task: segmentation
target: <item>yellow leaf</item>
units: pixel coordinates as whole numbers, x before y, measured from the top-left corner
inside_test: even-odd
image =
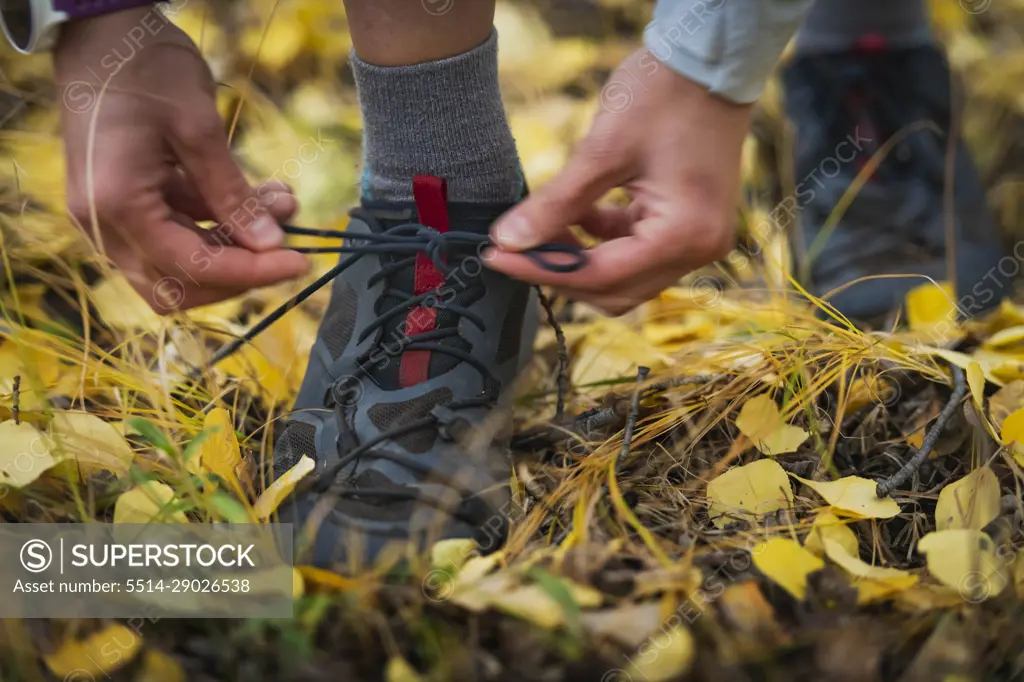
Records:
[[[545,629],[551,629],[565,625],[565,610],[540,584],[529,584],[507,590],[496,590],[488,592],[486,601],[493,607]],[[591,588],[576,584],[564,578],[563,582],[574,600],[580,607],[594,607],[600,604],[603,598],[600,593]],[[489,583],[483,582],[471,589],[479,596]]]
[[[50,425],[50,432],[56,450],[61,456],[62,460],[69,459],[68,466],[72,466],[86,476],[102,470],[109,471],[119,477],[127,474],[134,458],[134,453],[126,440],[114,425],[86,412],[70,411],[56,413]]]
[[[439,540],[431,547],[431,567],[452,571],[457,571],[471,558],[479,555],[478,544],[473,539],[455,538]]]
[[[998,556],[995,544],[987,534],[974,529],[952,529],[929,533],[919,540],[917,550],[926,555],[928,571],[943,584],[957,590],[963,599],[973,604],[999,595],[1010,582],[1009,568],[1004,558]]]
[[[1024,340],[1024,325],[1019,325],[1003,329],[994,333],[983,341],[982,347],[990,349],[1007,349],[1013,346],[1019,346]]]
[[[385,682],[421,682],[422,678],[410,664],[405,659],[397,655],[390,658],[385,669]]]
[[[957,316],[953,287],[949,283],[943,282],[937,286],[931,282],[925,282],[910,290],[906,295],[905,302],[908,324],[912,330],[927,332],[941,330],[945,325],[953,329]]]
[[[1001,491],[998,479],[988,466],[983,466],[957,481],[945,486],[940,492],[935,511],[936,529],[940,531],[950,529],[960,529],[967,528],[980,530],[1000,515],[1001,507]]]
[[[242,462],[240,450],[235,433],[230,413],[222,408],[215,408],[206,415],[202,431],[207,434],[199,446],[199,464],[205,470],[219,476],[228,490],[240,493],[241,489],[237,471]]]
[[[1018,409],[1006,417],[1002,424],[1001,435],[1002,442],[1009,447],[1016,461],[1024,467],[1024,409]]]
[[[981,365],[977,361],[972,361],[968,366],[966,372],[966,376],[972,397],[974,403],[980,415],[984,418],[984,412],[983,408],[985,379]]]
[[[836,542],[852,555],[856,556],[859,551],[859,545],[857,537],[853,530],[849,528],[848,524],[841,520],[829,509],[825,509],[817,514],[813,522],[812,527],[804,542],[804,547],[818,556],[825,556],[823,541],[827,539]]]
[[[773,400],[767,395],[762,394],[751,399],[744,404],[736,421],[737,428],[752,441],[759,451],[769,456],[793,452],[808,438],[809,434],[801,428],[786,424]]]
[[[186,674],[177,661],[173,658],[157,650],[150,650],[145,654],[141,671],[134,677],[133,682],[186,682]]]
[[[24,487],[35,481],[46,471],[59,462],[53,455],[52,444],[48,438],[33,426],[24,422],[17,424],[12,419],[0,423],[0,484],[16,488]]]
[[[917,582],[917,577],[903,570],[870,565],[860,559],[856,552],[851,553],[839,542],[825,538],[822,543],[827,557],[857,579],[853,583],[858,590],[858,602],[865,603],[878,600],[909,588]]]
[[[685,626],[679,625],[665,631],[660,632],[650,638],[648,644],[644,644],[626,667],[624,679],[637,679],[649,682],[665,682],[682,678],[691,668],[696,652],[694,638]]]
[[[62,368],[53,355],[41,351],[26,340],[6,341],[0,348],[0,393],[12,395],[15,376],[20,376],[20,409],[30,411],[41,410],[46,402],[47,388],[53,386],[59,379]]]
[[[120,331],[141,331],[157,333],[161,330],[165,322],[163,318],[154,311],[131,286],[121,274],[113,274],[93,287],[90,296],[101,318],[111,327]]]
[[[80,680],[105,677],[132,661],[142,646],[142,639],[136,632],[123,625],[118,624],[109,626],[81,640],[67,640],[55,652],[43,657],[46,666],[57,678]],[[117,652],[117,656],[110,656],[111,651]]]
[[[277,509],[281,503],[294,489],[299,482],[315,468],[315,461],[304,454],[295,465],[283,475],[276,479],[260,496],[254,505],[253,509],[258,519],[267,520]]]
[[[186,523],[189,521],[182,510],[171,512],[168,507],[177,501],[174,492],[168,485],[155,481],[146,481],[122,494],[115,503],[114,516],[114,523],[136,523],[167,522]]]
[[[592,324],[583,338],[572,363],[572,383],[577,386],[583,386],[611,379],[635,378],[638,365],[646,365],[654,371],[666,364],[668,357],[622,321],[606,318]]]
[[[792,505],[793,496],[790,481],[784,469],[774,460],[762,459],[750,464],[730,469],[711,481],[707,487],[707,496],[710,503],[708,512],[710,520],[721,529],[739,517],[756,518]]]
[[[581,614],[582,625],[589,634],[597,638],[612,640],[624,647],[635,649],[643,644],[664,623],[660,604],[656,602],[632,603],[627,602],[611,608],[585,612]]]
[[[760,543],[750,550],[753,562],[760,572],[791,594],[795,598],[802,601],[805,597],[808,575],[824,567],[824,561],[791,539],[778,537]]]
[[[1019,409],[1024,408],[1024,380],[1016,380],[1008,383],[989,398],[989,419],[997,431],[1002,429],[1003,423],[1008,416]]]
[[[879,375],[873,375],[865,377],[859,377],[850,384],[846,406],[847,413],[851,414],[870,404],[888,404],[897,394],[899,389],[895,381]]]
[[[900,513],[899,505],[889,497],[879,499],[876,495],[877,483],[855,476],[848,476],[836,481],[820,482],[795,477],[814,490],[836,509],[861,518],[892,518]]]

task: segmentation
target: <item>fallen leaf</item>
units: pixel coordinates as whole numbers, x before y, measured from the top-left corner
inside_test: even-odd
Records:
[[[998,432],[1002,429],[1005,419],[1014,412],[1024,407],[1024,380],[1016,380],[1008,383],[989,398],[989,419]]]
[[[837,541],[825,538],[822,543],[827,557],[855,578],[853,585],[858,591],[858,603],[868,603],[886,597],[909,588],[917,582],[917,576],[896,568],[874,566],[866,563]]]
[[[810,531],[804,541],[804,547],[818,556],[825,556],[823,541],[827,539],[836,542],[847,550],[849,554],[856,556],[859,551],[859,543],[856,535],[846,522],[837,517],[829,508],[819,512],[815,517]]]
[[[916,550],[926,555],[928,571],[943,584],[957,590],[963,599],[973,604],[999,595],[1010,582],[1009,570],[1004,559],[998,556],[995,544],[987,534],[975,529],[950,529],[929,533],[919,540]]]
[[[142,638],[132,630],[124,625],[116,624],[107,627],[81,640],[67,640],[54,652],[43,657],[46,666],[56,677],[68,680],[83,680],[104,677],[130,663],[138,653],[142,645]],[[119,655],[111,656],[109,651],[114,651]]]
[[[25,422],[17,423],[11,419],[0,423],[0,484],[16,488],[21,488],[30,484],[40,477],[43,473],[57,464],[58,460],[54,457],[52,444],[48,437],[33,426]]]
[[[148,650],[144,657],[142,667],[137,675],[133,678],[133,682],[186,682],[187,678],[184,671],[176,659],[157,650]]]
[[[966,377],[972,398],[973,402],[977,409],[979,414],[984,415],[983,405],[984,401],[984,393],[985,379],[983,370],[978,362],[972,361],[968,366],[966,373]]]
[[[791,506],[793,497],[790,481],[785,471],[777,462],[767,459],[761,459],[746,465],[729,469],[710,482],[707,487],[707,497],[709,501],[709,517],[717,527],[722,528],[740,517],[755,519],[779,509]]]
[[[144,331],[156,334],[161,330],[165,320],[153,310],[131,286],[124,276],[115,273],[101,281],[93,287],[90,296],[100,316],[111,328],[121,331]]]
[[[61,367],[59,362],[52,354],[41,351],[27,340],[15,336],[15,340],[9,340],[0,345],[0,393],[12,395],[15,377],[20,377],[20,409],[28,411],[42,410],[47,401],[47,388],[51,387],[60,379]]]
[[[887,404],[898,395],[898,385],[895,381],[879,375],[873,375],[857,378],[851,383],[847,394],[846,413],[851,414],[869,405],[878,404]]]
[[[877,483],[857,476],[849,476],[835,481],[819,482],[796,477],[800,481],[817,492],[835,509],[863,518],[892,518],[900,513],[900,506],[889,497],[879,499],[876,495]]]
[[[623,647],[635,648],[644,643],[661,625],[663,621],[660,604],[652,601],[640,604],[626,604],[612,608],[596,611],[589,611],[581,614],[581,620],[584,628],[591,636],[611,639]]]
[[[268,520],[302,479],[315,469],[315,461],[304,454],[299,461],[283,475],[278,478],[262,493],[253,506],[253,510],[257,518],[261,520]]]
[[[214,408],[206,416],[203,426],[203,431],[206,435],[199,447],[198,464],[205,470],[216,475],[221,479],[228,490],[241,494],[241,485],[238,472],[242,464],[242,460],[230,413],[222,408]]]
[[[648,640],[631,659],[625,670],[628,676],[624,679],[637,679],[649,682],[664,682],[681,678],[689,671],[695,657],[696,649],[693,636],[685,626],[680,625],[656,634]]]
[[[384,678],[386,682],[421,682],[423,678],[415,670],[403,657],[397,655],[391,657],[386,664]]]
[[[551,629],[567,625],[565,608],[542,586],[536,583],[517,587],[507,592],[496,592],[489,595],[488,605],[545,629]],[[575,584],[567,579],[560,579],[578,607],[594,607],[599,605],[603,599],[600,593],[591,588]]]
[[[55,450],[62,458],[62,467],[68,466],[79,472],[84,477],[100,471],[109,471],[119,477],[127,474],[134,458],[134,454],[129,444],[114,425],[86,412],[78,411],[56,412],[50,426],[50,434],[53,441]]]
[[[905,296],[905,304],[908,325],[912,330],[930,332],[937,334],[944,331],[946,327],[954,328],[957,317],[957,312],[955,304],[956,297],[952,286],[945,281],[937,285],[931,282],[925,282],[910,290]]]
[[[1001,428],[1001,439],[1003,443],[1009,447],[1012,454],[1017,463],[1024,466],[1024,409],[1018,409],[1006,417]]]
[[[164,522],[187,523],[188,519],[182,510],[170,511],[169,507],[177,501],[174,491],[166,484],[156,481],[146,481],[120,495],[115,503],[114,514],[114,523],[137,523],[142,524],[154,522]]]
[[[769,456],[793,452],[810,436],[801,428],[789,425],[783,419],[774,401],[767,395],[762,394],[751,399],[744,404],[736,421],[737,428],[754,443],[755,447],[764,454]]]
[[[940,491],[935,511],[936,530],[971,528],[979,531],[1000,515],[1001,507],[1001,491],[999,482],[996,476],[987,465],[973,471],[959,480],[947,485]]]
[[[797,542],[788,538],[776,537],[760,543],[751,549],[753,563],[761,573],[784,589],[795,598],[802,601],[805,597],[808,575],[824,567],[824,561],[806,549]]]
[[[475,540],[463,538],[451,538],[438,541],[431,547],[431,564],[433,568],[451,571],[457,571],[471,558],[479,555],[479,546]]]

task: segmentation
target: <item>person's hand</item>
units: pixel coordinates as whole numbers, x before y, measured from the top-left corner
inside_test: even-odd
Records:
[[[151,8],[140,8],[71,23],[64,27],[54,58],[68,171],[67,198],[70,213],[157,312],[166,313],[222,300],[252,289],[297,277],[309,270],[306,257],[281,247],[285,236],[278,225],[296,212],[297,202],[285,184],[275,181],[255,188],[247,182],[232,156],[215,101],[216,82],[193,41]],[[195,221],[216,221],[216,230],[202,230]]]
[[[727,255],[734,243],[734,223],[738,199],[741,148],[749,126],[750,107],[727,102],[673,71],[644,50],[633,54],[614,72],[602,93],[602,108],[591,129],[561,173],[503,216],[492,228],[492,238],[498,246],[487,257],[487,266],[532,283],[551,286],[570,299],[588,302],[611,314],[620,314],[652,298],[690,271]],[[588,251],[589,264],[575,273],[551,273],[517,252],[545,243],[573,241],[568,228],[575,224],[604,242]],[[629,194],[631,204],[623,208],[594,205],[607,191],[620,186]]]

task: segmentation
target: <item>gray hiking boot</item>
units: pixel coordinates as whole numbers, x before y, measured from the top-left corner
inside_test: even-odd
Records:
[[[925,275],[936,280],[947,279],[947,249],[955,249],[957,304],[966,316],[985,311],[1011,293],[1004,265],[1016,272],[1016,266],[1008,257],[969,153],[961,140],[956,141],[952,175],[951,212],[946,209],[947,146],[952,116],[949,67],[937,48],[891,49],[880,36],[868,35],[854,51],[798,56],[783,74],[787,113],[796,126],[795,196],[803,229],[804,250],[810,261],[810,286],[817,296],[839,289],[828,301],[853,320],[875,323],[900,306],[908,290],[927,281],[921,277],[879,278],[846,285],[869,275]],[[894,144],[832,230],[827,230],[828,220],[856,176],[890,139]],[[947,221],[951,224],[955,242],[947,244]]]
[[[510,493],[507,454],[507,391],[530,352],[537,315],[529,316],[530,286],[485,268],[478,254],[483,240],[459,239],[458,235],[486,235],[492,223],[510,206],[447,203],[443,180],[430,176],[416,176],[414,204],[367,204],[353,211],[347,232],[379,236],[377,241],[359,242],[365,253],[340,258],[353,261],[337,278],[300,393],[275,448],[275,476],[280,476],[306,454],[315,460],[314,484],[301,487],[281,509],[280,521],[295,524],[298,560],[322,566],[373,562],[390,546],[422,550],[440,538],[475,538],[483,551],[493,551],[505,541]],[[452,239],[429,254],[410,250],[401,240],[423,239],[424,225]],[[304,531],[309,552],[301,554]]]

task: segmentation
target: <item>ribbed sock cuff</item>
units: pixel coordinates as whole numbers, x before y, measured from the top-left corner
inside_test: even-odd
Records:
[[[523,190],[522,176],[514,142],[500,95],[497,65],[497,34],[493,32],[487,41],[466,53],[437,61],[408,66],[384,67],[366,63],[353,53],[351,61],[359,96],[364,125],[364,162],[363,197],[371,200],[404,201],[412,199],[412,179],[415,174],[431,174],[447,178],[450,200],[474,202],[511,202],[520,198]]]

